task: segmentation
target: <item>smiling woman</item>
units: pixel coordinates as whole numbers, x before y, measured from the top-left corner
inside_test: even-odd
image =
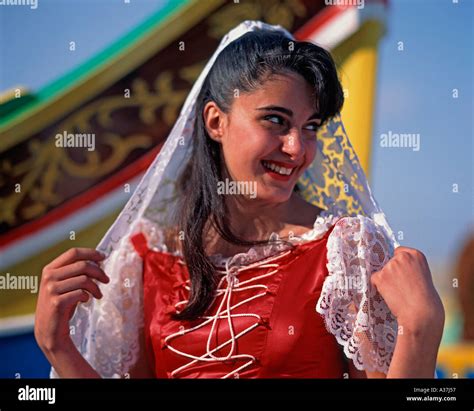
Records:
[[[313,226],[318,210],[292,194],[298,179],[314,160],[317,146],[316,131],[319,125],[340,111],[343,103],[343,93],[332,58],[327,51],[311,43],[293,41],[280,32],[254,31],[246,34],[226,47],[218,57],[204,83],[196,102],[197,117],[194,126],[194,149],[189,167],[182,180],[180,198],[185,199],[181,204],[179,227],[185,233],[182,245],[193,284],[189,305],[176,317],[188,320],[202,314],[213,298],[216,284],[210,263],[206,255],[219,252],[234,254],[244,247],[268,242],[270,233]],[[251,201],[244,196],[218,196],[215,187],[225,178],[237,181],[255,181],[257,188],[257,198]],[[202,243],[207,236],[208,248]],[[241,246],[232,250],[231,245]]]
[[[196,82],[164,147],[145,175],[123,211],[97,248],[101,250],[73,249],[53,260],[43,271],[34,334],[53,366],[52,377],[258,378],[432,377],[445,315],[424,256],[417,250],[399,247],[380,207],[375,200],[339,117],[343,96],[331,54],[312,43],[298,42],[282,28],[248,20],[227,34]],[[224,181],[254,183],[256,196],[245,192],[218,192]],[[95,280],[108,284],[99,288]]]

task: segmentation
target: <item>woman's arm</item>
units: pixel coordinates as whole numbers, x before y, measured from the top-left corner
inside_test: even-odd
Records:
[[[441,300],[433,285],[431,274],[426,258],[419,250],[406,247],[398,247],[395,251],[393,258],[379,271],[371,275],[371,282],[378,290],[397,319],[399,332],[390,366],[387,374],[387,378],[434,378],[435,372],[437,355],[443,331],[445,314]]]
[[[392,360],[387,376],[389,378],[433,378],[435,372],[438,349],[440,344],[444,323],[444,312],[438,314],[437,317],[430,320],[426,319],[425,324],[416,325],[412,328],[401,325],[402,333],[398,336]]]
[[[333,334],[349,356],[349,378],[433,378],[435,374],[436,359],[444,324],[444,309],[440,298],[434,286],[426,257],[418,250],[406,247],[397,247],[393,252],[385,233],[370,219],[363,216],[340,218],[328,239],[328,274],[321,293],[315,310],[324,316],[327,329]],[[379,371],[360,371],[354,364],[361,368]]]
[[[444,325],[444,307],[434,286],[427,260],[422,252],[409,247],[398,247],[393,251],[385,234],[371,219],[361,216],[340,218],[328,240],[328,274],[315,310],[325,317],[326,326],[344,348],[344,352],[351,352],[349,360],[349,378],[431,378],[435,377],[436,359]],[[375,369],[379,371],[360,371],[354,364],[361,368]]]
[[[103,270],[98,266],[97,262],[102,261],[105,256],[95,250],[84,248],[72,248],[55,259],[43,269],[35,317],[35,336],[37,343],[60,378],[101,378],[100,374],[92,367],[76,348],[70,336],[69,327],[69,322],[78,303],[88,301],[91,295],[96,298],[102,298],[102,293],[93,280],[98,280],[104,283],[109,283],[109,279]],[[152,372],[149,368],[141,348],[145,346],[141,340],[139,360],[129,375],[121,375],[120,378],[142,378],[153,377]]]
[[[61,378],[102,378],[94,369],[83,357],[79,352],[73,342],[70,340],[59,348],[52,351],[48,351],[44,350],[46,357]],[[135,365],[130,371],[128,375],[122,376],[120,378],[155,378],[154,372],[151,368],[144,350],[144,345],[141,345],[140,350],[139,357]]]
[[[51,351],[43,350],[48,360],[61,378],[101,378],[100,376],[78,351],[72,341],[62,345],[61,348]]]
[[[401,328],[404,332],[398,336],[397,341],[391,363],[388,373],[361,371],[356,368],[351,360],[348,361],[350,378],[433,378],[436,365],[437,354],[441,338],[443,326],[443,320],[439,318],[429,322],[429,327],[418,327],[417,329]]]
[[[110,280],[97,263],[104,259],[104,255],[93,249],[83,248],[72,248],[55,259],[43,269],[35,315],[34,335],[39,346],[60,377],[67,378],[99,378],[98,374],[79,353],[70,337],[69,322],[78,303],[88,301],[91,295],[96,298],[102,298],[102,293],[94,279],[107,284]]]

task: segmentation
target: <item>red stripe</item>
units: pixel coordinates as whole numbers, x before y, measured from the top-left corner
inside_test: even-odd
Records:
[[[306,23],[305,25],[295,32],[294,37],[298,40],[304,40],[309,38],[317,32],[322,29],[322,27],[341,14],[347,10],[351,8],[358,7],[354,5],[343,5],[341,6],[327,6]],[[381,3],[388,7],[388,0],[365,0],[365,4],[376,3]]]
[[[295,38],[298,40],[303,40],[308,38],[323,27],[326,24],[337,16],[341,14],[351,6],[326,6],[322,11],[318,13],[294,34]]]
[[[89,204],[99,200],[103,196],[135,177],[148,168],[151,163],[161,149],[161,145],[156,147],[122,170],[115,173],[106,180],[88,189],[83,193],[69,200],[60,206],[53,209],[43,216],[10,231],[0,237],[0,248],[10,244],[11,243],[17,241],[26,236],[42,229],[67,217]]]

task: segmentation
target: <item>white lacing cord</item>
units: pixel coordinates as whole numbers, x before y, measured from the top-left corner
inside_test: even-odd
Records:
[[[263,262],[258,262],[239,268],[235,267],[229,268],[230,258],[226,261],[225,271],[218,270],[218,274],[226,274],[220,280],[216,292],[216,298],[223,295],[223,298],[214,316],[201,316],[205,321],[194,327],[182,330],[168,336],[164,340],[165,346],[175,353],[191,359],[191,361],[176,369],[171,372],[171,376],[175,378],[176,374],[199,361],[209,362],[222,361],[226,361],[238,359],[249,358],[250,360],[236,369],[220,378],[225,379],[233,375],[257,361],[253,355],[247,354],[234,354],[235,346],[237,339],[246,334],[263,323],[261,316],[255,313],[249,313],[231,314],[232,310],[250,301],[268,294],[268,287],[263,284],[259,284],[245,285],[273,275],[278,271],[279,264],[270,262],[281,258],[289,254],[291,250],[267,259]],[[187,334],[205,326],[211,322],[212,324],[206,346],[206,352],[200,357],[178,350],[170,345],[169,341],[180,336]],[[217,321],[227,317],[231,338],[212,349],[210,345]],[[235,336],[232,320],[235,317],[254,317],[258,321],[236,335]],[[237,277],[239,273],[256,267],[261,268],[276,268],[267,273],[239,282]],[[250,289],[262,289],[265,291],[250,297],[231,306],[231,301],[232,293]],[[213,355],[215,352],[228,345],[231,344],[229,352],[225,357]],[[175,309],[182,305],[186,304],[189,300],[184,300],[175,304]],[[226,289],[221,288],[225,280],[227,284]],[[189,290],[189,286],[184,287]],[[223,310],[224,305],[227,307]]]

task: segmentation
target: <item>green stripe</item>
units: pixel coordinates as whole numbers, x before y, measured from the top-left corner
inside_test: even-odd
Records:
[[[127,34],[99,53],[68,73],[49,84],[45,86],[37,92],[27,98],[18,99],[16,104],[6,103],[0,105],[0,126],[4,126],[8,123],[29,110],[35,109],[59,93],[64,93],[65,89],[69,88],[75,84],[82,82],[89,74],[111,59],[122,53],[139,39],[147,34],[168,17],[192,1],[193,0],[171,0],[165,7],[159,10],[142,23]],[[21,100],[23,104],[18,104]]]

